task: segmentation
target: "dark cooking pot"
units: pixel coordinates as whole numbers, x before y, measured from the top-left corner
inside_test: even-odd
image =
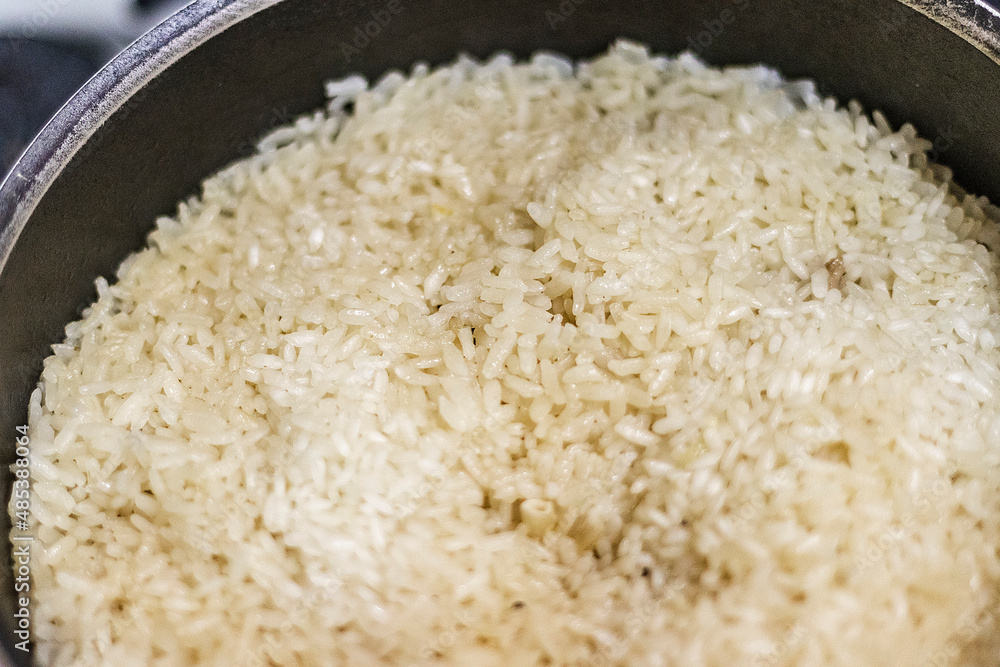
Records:
[[[1000,202],[1000,15],[981,0],[662,0],[493,0],[468,4],[460,0],[281,0],[200,0],[155,29],[107,66],[61,111],[29,149],[0,188],[0,456],[7,465],[15,460],[16,427],[26,421],[26,404],[50,345],[63,337],[63,329],[95,295],[93,278],[112,275],[120,260],[141,246],[156,216],[173,212],[177,201],[196,192],[199,181],[232,160],[248,155],[261,133],[321,104],[323,80],[358,71],[370,77],[422,60],[441,64],[463,51],[482,57],[502,48],[522,57],[542,48],[577,56],[594,55],[620,35],[647,43],[659,52],[695,51],[712,63],[768,63],[788,76],[817,78],[822,93],[861,100],[868,109],[882,109],[894,124],[910,120],[933,142],[936,157],[954,168],[959,183]],[[28,663],[27,654],[14,648],[17,605],[7,547],[0,555],[2,643],[13,664]],[[10,497],[11,475],[0,486],[3,499]],[[0,531],[6,536],[11,524],[2,512]]]

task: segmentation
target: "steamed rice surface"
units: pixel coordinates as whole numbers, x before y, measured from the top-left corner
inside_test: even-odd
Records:
[[[710,69],[691,56],[653,57],[637,45],[622,42],[595,60],[574,65],[546,54],[519,65],[506,56],[387,75],[371,89],[358,76],[329,85],[330,107],[266,138],[259,154],[214,176],[150,235],[150,248],[131,257],[50,357],[30,408],[35,531],[33,623],[42,665],[996,665],[1000,530],[1000,299],[994,207],[952,185],[948,170],[928,164],[929,142],[851,104],[846,110],[765,68]]]

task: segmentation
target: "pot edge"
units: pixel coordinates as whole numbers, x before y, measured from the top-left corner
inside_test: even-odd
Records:
[[[0,186],[0,275],[20,233],[37,204],[63,168],[93,134],[114,112],[126,105],[165,69],[188,52],[236,22],[276,4],[282,0],[197,0],[176,13],[138,39],[97,72],[50,120],[15,163]],[[1000,12],[982,0],[896,0],[948,28],[1000,66]]]
[[[114,113],[134,100],[156,76],[187,53],[234,23],[275,4],[282,0],[198,0],[175,13],[139,38],[95,73],[58,111],[33,140],[14,164],[0,185],[0,275],[3,270],[20,233],[40,200],[61,171],[94,134]]]

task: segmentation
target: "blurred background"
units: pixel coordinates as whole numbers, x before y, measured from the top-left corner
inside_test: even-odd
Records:
[[[30,141],[52,115],[88,78],[117,53],[154,25],[193,0],[0,0],[0,180]],[[964,0],[991,4],[1000,9],[1000,0]]]

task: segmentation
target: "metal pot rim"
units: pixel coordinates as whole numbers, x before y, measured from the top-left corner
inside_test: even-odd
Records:
[[[88,140],[115,112],[141,99],[143,89],[171,64],[230,26],[283,0],[196,0],[147,32],[103,67],[68,100],[39,133],[16,162],[0,185],[0,274],[4,268],[19,235],[31,214],[57,176]],[[982,0],[897,0],[947,28],[1000,65],[1000,12]]]
[[[237,22],[277,4],[283,0],[197,0],[149,31],[97,72],[54,116],[23,153],[0,185],[0,275],[27,221],[54,181],[95,132],[117,112],[141,101],[144,91],[167,67]],[[1000,12],[981,0],[897,0],[953,32],[1000,66]],[[6,656],[0,653],[0,665]]]
[[[0,185],[0,273],[4,267],[18,236],[38,203],[60,172],[94,132],[122,107],[127,107],[158,74],[184,55],[240,20],[276,4],[282,0],[197,0],[149,31],[102,68],[61,108],[27,148]],[[1000,13],[982,0],[898,0],[954,32],[1000,65]]]
[[[12,167],[0,186],[0,274],[20,233],[34,209],[61,171],[85,144],[92,134],[116,112],[141,98],[142,90],[170,65],[212,37],[244,18],[276,4],[282,0],[198,0],[171,16],[135,41],[92,76],[62,107],[38,134]]]

